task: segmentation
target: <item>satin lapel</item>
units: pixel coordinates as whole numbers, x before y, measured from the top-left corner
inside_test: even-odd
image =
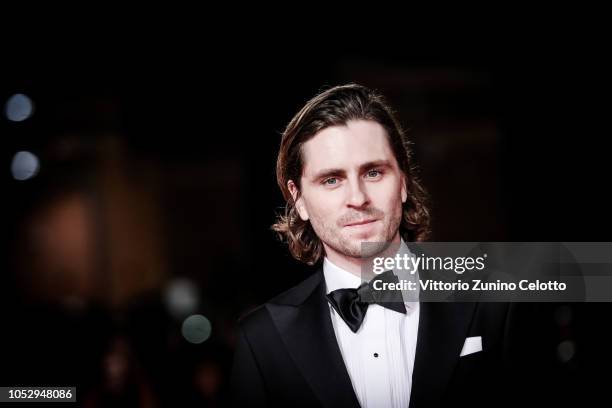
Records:
[[[420,307],[419,325],[410,404],[411,408],[436,406],[441,402],[441,398],[450,380],[456,365],[472,319],[475,308],[475,303],[448,302],[421,302]]]
[[[324,406],[344,407],[359,406],[334,333],[329,310],[325,296],[325,285],[322,272],[318,272],[320,276],[320,280],[310,295],[300,305],[274,304],[268,304],[268,309],[284,343],[293,359],[309,384]]]

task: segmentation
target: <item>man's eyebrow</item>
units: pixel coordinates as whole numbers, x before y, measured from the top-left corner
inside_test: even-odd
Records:
[[[324,178],[342,176],[346,176],[346,170],[342,169],[329,168],[321,170],[315,174],[312,178],[314,180],[319,180]],[[392,167],[391,161],[387,160],[377,160],[373,161],[367,162],[359,166],[360,172],[376,167]]]
[[[312,178],[314,180],[324,179],[325,178],[339,176],[343,176],[347,173],[342,169],[338,169],[330,168],[329,169],[325,169],[321,170],[315,174]]]
[[[392,167],[392,165],[391,161],[387,160],[374,160],[376,161],[372,161],[362,164],[360,167],[360,171],[364,171],[364,170],[376,167]]]

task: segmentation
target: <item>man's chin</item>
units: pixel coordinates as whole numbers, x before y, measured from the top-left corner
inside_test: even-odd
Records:
[[[391,241],[386,238],[386,236],[382,233],[377,232],[377,233],[354,235],[349,238],[352,244],[356,246],[360,246],[364,243],[381,243]]]
[[[391,245],[391,241],[383,237],[379,236],[373,236],[366,239],[356,239],[352,240],[350,247],[351,247],[351,253],[356,254],[355,257],[365,258],[369,258],[378,255]]]

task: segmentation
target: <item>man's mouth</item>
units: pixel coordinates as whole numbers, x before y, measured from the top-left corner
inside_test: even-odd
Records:
[[[356,226],[369,224],[374,222],[378,220],[376,219],[367,219],[369,220],[365,220],[353,222],[345,225],[345,227]]]

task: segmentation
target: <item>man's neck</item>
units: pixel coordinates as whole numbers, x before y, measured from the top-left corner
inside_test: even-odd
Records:
[[[324,246],[327,258],[336,266],[361,278],[364,271],[362,267],[370,265],[373,257],[384,256],[388,256],[386,249],[380,253],[368,258],[347,256],[331,248],[324,243]],[[399,230],[391,242],[391,244],[399,244],[400,242]],[[397,245],[390,245],[389,249],[394,247]],[[393,257],[393,254],[389,255]]]

